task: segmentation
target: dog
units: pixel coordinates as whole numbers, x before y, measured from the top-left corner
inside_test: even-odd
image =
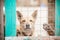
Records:
[[[32,36],[34,32],[35,29],[34,26],[37,14],[37,10],[36,9],[32,15],[27,17],[23,17],[22,12],[21,14],[18,10],[17,12],[18,20],[20,24],[17,28],[17,36]]]

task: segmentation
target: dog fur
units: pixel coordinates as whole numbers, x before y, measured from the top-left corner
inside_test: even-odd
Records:
[[[43,29],[47,31],[47,32],[50,36],[54,36],[55,34],[55,30],[50,26],[52,25],[47,24],[43,24]]]

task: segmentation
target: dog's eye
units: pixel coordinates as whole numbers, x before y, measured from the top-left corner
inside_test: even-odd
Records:
[[[31,19],[30,22],[33,22]]]
[[[25,20],[22,20],[22,22],[25,22]]]

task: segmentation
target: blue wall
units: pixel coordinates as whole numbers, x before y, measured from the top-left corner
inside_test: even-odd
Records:
[[[55,11],[56,15],[55,13],[55,34],[56,36],[60,36],[60,0],[56,0],[55,5],[55,9],[56,7]]]
[[[4,2],[5,6],[5,15],[6,13],[5,17],[6,15],[6,20],[5,25],[6,23],[5,30],[5,36],[16,36],[16,0],[4,0],[5,4]]]

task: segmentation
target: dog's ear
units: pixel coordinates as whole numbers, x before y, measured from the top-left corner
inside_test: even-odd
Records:
[[[35,17],[36,19],[37,14],[37,10],[36,9],[32,15],[34,19]]]
[[[18,11],[15,11],[17,12],[17,15],[20,19],[23,15]]]

